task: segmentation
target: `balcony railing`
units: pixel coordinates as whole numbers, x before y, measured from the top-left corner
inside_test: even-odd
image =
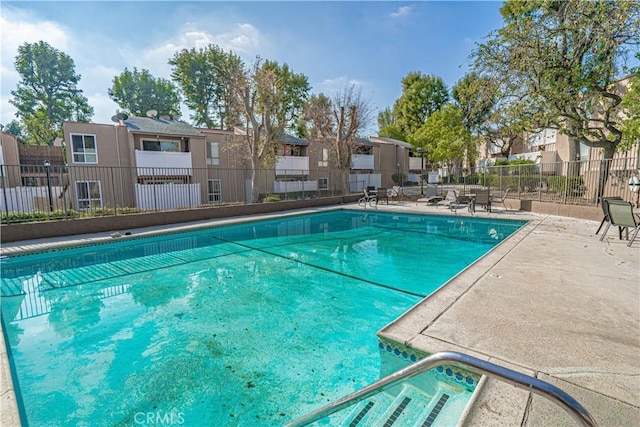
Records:
[[[352,165],[351,169],[356,170],[374,170],[374,155],[370,155],[354,154],[352,157]]]
[[[309,157],[305,156],[280,156],[276,158],[276,175],[308,175],[310,170],[309,165]]]
[[[190,152],[172,152],[150,151],[135,150],[135,156],[138,175],[152,175],[151,171],[160,171],[164,169],[171,169],[170,175],[192,175],[192,160]]]

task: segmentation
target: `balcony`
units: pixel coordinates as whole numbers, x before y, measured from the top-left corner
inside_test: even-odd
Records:
[[[183,175],[192,175],[192,160],[190,152],[173,152],[151,151],[135,150],[135,156],[138,175],[170,175],[174,176]]]
[[[370,155],[354,154],[352,156],[351,169],[356,170],[374,170],[374,155]]]
[[[318,185],[317,181],[274,181],[274,193],[286,193],[297,192],[314,191],[318,190]]]
[[[309,157],[305,156],[280,156],[276,158],[276,175],[309,175]]]

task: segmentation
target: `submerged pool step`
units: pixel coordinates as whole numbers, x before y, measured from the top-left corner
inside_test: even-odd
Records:
[[[450,393],[440,391],[433,397],[410,385],[405,385],[397,396],[386,393],[380,393],[354,406],[341,425],[345,427],[391,427],[395,426],[432,427],[455,424],[461,412],[459,406],[465,402],[458,399],[451,412],[449,403],[453,400]]]

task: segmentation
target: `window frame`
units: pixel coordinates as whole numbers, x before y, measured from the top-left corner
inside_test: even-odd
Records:
[[[318,177],[317,182],[317,189],[320,190],[324,190],[329,189],[329,177]],[[322,180],[325,183],[322,187],[321,182]]]
[[[207,165],[215,166],[219,166],[220,164],[220,143],[216,142],[210,142],[208,143],[207,152]],[[216,152],[216,156],[214,156],[214,151],[215,151]],[[215,150],[214,150],[214,146],[215,146]]]
[[[182,152],[181,149],[182,149],[181,142],[177,140],[163,139],[141,139],[141,147],[143,152]],[[151,150],[145,149],[145,142],[150,143],[158,144],[160,150]],[[176,150],[164,150],[162,145],[167,143],[175,144]]]
[[[102,190],[101,185],[101,181],[97,180],[88,180],[84,181],[75,181],[76,203],[77,209],[80,211],[85,211],[92,210],[97,208],[99,209],[103,207]],[[93,198],[91,194],[91,190],[88,185],[92,183],[97,183],[98,187],[98,198]],[[87,185],[87,189],[88,198],[80,198],[80,193],[78,185],[83,184]],[[88,206],[85,207],[81,206],[81,202],[88,202]],[[99,201],[98,206],[94,206],[93,202]]]
[[[329,152],[328,148],[321,148],[319,152],[318,166],[321,167],[328,167],[329,165]]]
[[[72,163],[77,164],[99,164],[97,144],[98,146],[97,138],[96,134],[84,133],[70,133],[71,151],[71,155]],[[88,154],[95,156],[95,161],[87,161],[86,159],[87,155],[85,139],[87,136],[93,138],[94,148],[94,152]],[[74,142],[74,137],[79,135],[82,139],[83,151],[77,151]],[[77,155],[84,157],[84,161],[75,160]]]
[[[222,203],[222,188],[221,179],[217,178],[208,179],[207,183],[208,197],[208,203]]]

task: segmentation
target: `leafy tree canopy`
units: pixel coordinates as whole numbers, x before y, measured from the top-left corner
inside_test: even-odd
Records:
[[[411,72],[402,79],[402,95],[395,103],[393,109],[393,114],[400,129],[407,139],[411,139],[412,135],[425,123],[428,117],[444,105],[449,99],[448,89],[440,77],[427,75],[423,75],[419,72]]]
[[[54,48],[44,41],[33,43],[25,43],[18,48],[18,54],[15,59],[15,69],[20,77],[16,90],[11,92],[13,97],[9,102],[17,108],[16,116],[21,119],[26,135],[25,139],[28,144],[52,145],[56,137],[62,136],[62,125],[65,120],[88,121],[93,114],[93,108],[88,105],[88,100],[77,87],[81,76],[75,73],[75,65],[73,60],[66,54]]]
[[[22,138],[24,137],[23,130],[23,128],[19,121],[18,121],[14,119],[5,126],[3,130],[6,132],[19,137]]]
[[[438,110],[431,114],[424,125],[415,133],[414,140],[417,146],[422,147],[427,150],[427,157],[433,161],[447,163],[452,163],[460,165],[466,160],[474,160],[477,156],[477,150],[474,138],[463,122],[463,111],[459,106],[453,103],[447,103]]]
[[[481,76],[473,72],[467,74],[453,86],[452,91],[453,97],[462,111],[463,115],[463,123],[471,132],[478,131],[487,119],[496,106],[498,99],[498,89],[489,77]]]
[[[603,148],[605,158],[611,158],[616,148],[622,141],[622,119],[619,114],[622,97],[615,84],[621,73],[621,66],[630,49],[640,38],[640,11],[637,0],[603,1],[587,1],[507,0],[501,9],[505,25],[490,35],[488,40],[473,53],[475,70],[479,74],[499,81],[526,108],[531,123],[540,128],[549,127],[557,128],[570,137],[589,146]]]
[[[624,132],[622,148],[629,148],[634,144],[640,143],[640,67],[637,67],[630,78],[628,92],[624,95],[622,103],[625,110],[626,119],[624,123],[623,132]],[[640,61],[640,52],[636,56]]]
[[[397,123],[391,109],[387,108],[378,114],[378,124],[379,128],[378,135],[382,137],[386,137],[393,138],[399,140],[406,141],[407,139],[406,135],[404,135],[400,127]]]
[[[174,85],[167,79],[153,77],[149,71],[145,69],[139,71],[134,67],[132,72],[126,68],[119,76],[114,77],[112,86],[108,91],[109,96],[116,102],[121,109],[130,114],[135,116],[144,117],[149,110],[156,110],[159,116],[167,115],[174,117],[180,117],[180,98]]]
[[[224,77],[221,73],[223,64],[228,58],[228,54],[216,45],[209,45],[205,48],[193,48],[189,50],[185,49],[175,54],[168,62],[173,67],[171,77],[180,89],[186,105],[194,112],[191,117],[196,126],[203,126],[207,128],[230,128],[241,124],[238,116],[233,114],[230,108],[230,94],[228,88],[224,83]]]

